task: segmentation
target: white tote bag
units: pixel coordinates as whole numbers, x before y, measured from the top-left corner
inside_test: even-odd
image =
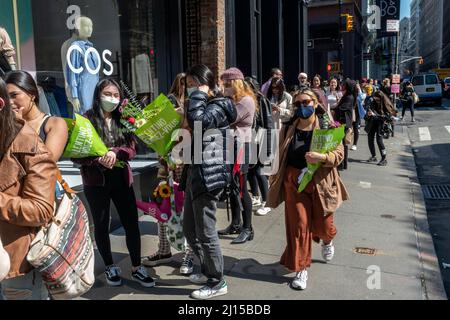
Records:
[[[0,240],[0,282],[8,275],[10,268],[10,258],[7,252],[4,250],[1,239]]]

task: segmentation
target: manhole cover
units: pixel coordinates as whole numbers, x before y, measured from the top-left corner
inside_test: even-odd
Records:
[[[450,185],[428,185],[422,187],[424,195],[425,198],[431,200],[450,200]]]
[[[354,253],[363,255],[374,256],[376,255],[376,249],[370,248],[355,248],[354,251]]]

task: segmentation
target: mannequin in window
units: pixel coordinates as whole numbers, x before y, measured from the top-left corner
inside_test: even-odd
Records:
[[[6,72],[12,70],[16,70],[16,63],[14,57],[15,53],[16,55],[15,49],[8,33],[4,28],[0,26],[0,52],[6,60],[5,62],[5,66],[0,65],[0,67],[5,70],[2,71]]]
[[[73,106],[76,113],[83,114],[92,108],[94,93],[95,88],[99,81],[99,73],[91,74],[92,71],[98,69],[101,62],[96,54],[90,53],[86,58],[86,52],[94,46],[88,39],[92,36],[93,28],[93,24],[91,19],[86,17],[80,17],[75,21],[76,29],[74,34],[71,39],[67,40],[63,45],[61,50],[63,57],[63,68],[66,74],[66,90],[69,100]],[[76,45],[77,49],[72,51],[68,57],[69,48]],[[76,73],[75,70],[83,69],[82,73]],[[89,71],[85,63],[87,63],[91,71]]]

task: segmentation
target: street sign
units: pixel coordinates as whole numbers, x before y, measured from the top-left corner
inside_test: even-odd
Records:
[[[388,37],[395,36],[395,32],[399,31],[389,32],[387,29],[387,20],[400,20],[400,0],[376,0],[375,4],[380,8],[381,14],[381,29],[377,30],[377,34],[378,38]]]
[[[386,31],[389,32],[399,32],[400,28],[400,21],[398,20],[387,20],[387,24]]]
[[[394,94],[399,94],[400,92],[400,84],[392,84],[391,87],[391,92]]]
[[[401,82],[401,75],[399,74],[393,74],[392,77],[392,84],[400,84]]]

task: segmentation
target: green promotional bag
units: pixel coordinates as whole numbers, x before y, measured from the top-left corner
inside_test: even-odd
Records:
[[[71,119],[65,119],[69,130],[69,139],[63,155],[66,158],[80,159],[90,157],[103,157],[109,150],[102,141],[96,130],[88,119],[80,115],[76,114],[75,116],[75,120]]]
[[[342,142],[345,136],[345,126],[341,126],[338,128],[332,129],[328,129],[314,130],[313,135],[310,151],[319,153],[324,154],[335,151]],[[315,173],[321,166],[321,162],[316,164],[308,164],[308,167],[303,170],[299,178],[300,184],[298,190],[299,193],[303,192],[312,180]]]
[[[134,134],[141,139],[144,143],[158,153],[159,156],[164,157],[171,151],[175,143],[172,139],[173,132],[181,127],[182,118],[180,114],[177,113],[172,103],[165,95],[162,94],[142,111],[144,112],[136,122],[137,129]]]

